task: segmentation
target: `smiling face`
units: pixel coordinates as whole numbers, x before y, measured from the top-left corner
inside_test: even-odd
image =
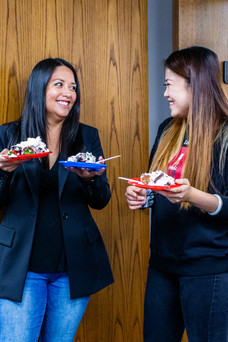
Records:
[[[64,121],[68,115],[74,104],[76,100],[76,84],[73,72],[69,68],[65,66],[58,66],[54,71],[48,83],[46,91],[46,114],[48,123],[55,122]]]
[[[165,98],[166,97],[170,104],[169,108],[170,108],[172,117],[187,117],[190,103],[190,96],[191,94],[190,87],[186,80],[182,77],[170,70],[170,69],[166,68],[165,77],[165,81],[166,89],[164,93]]]

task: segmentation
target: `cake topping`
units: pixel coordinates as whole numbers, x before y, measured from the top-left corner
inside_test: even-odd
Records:
[[[84,153],[82,152],[79,153],[75,155],[71,155],[73,156],[68,157],[67,161],[78,162],[95,163],[96,161],[96,157],[91,154],[93,153],[87,152]]]

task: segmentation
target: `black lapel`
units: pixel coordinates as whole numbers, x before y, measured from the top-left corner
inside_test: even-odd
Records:
[[[59,192],[59,199],[61,198],[62,192],[67,179],[69,175],[69,171],[65,169],[65,167],[61,164],[59,164],[58,167],[58,176]],[[60,156],[59,160],[64,160],[62,156],[61,157],[61,153]]]
[[[22,164],[22,168],[23,168],[31,191],[34,202],[36,207],[38,207],[39,192],[40,174],[39,169],[40,165],[38,164],[39,162],[36,158]]]

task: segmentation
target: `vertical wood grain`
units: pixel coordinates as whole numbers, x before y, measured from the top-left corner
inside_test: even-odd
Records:
[[[147,169],[148,157],[148,100],[147,21],[147,0],[35,0],[0,0],[1,7],[0,16],[0,41],[1,45],[0,56],[0,123],[17,119],[21,113],[27,81],[33,67],[39,60],[49,57],[61,57],[72,63],[77,69],[81,87],[81,121],[96,126],[99,130],[105,157],[121,154],[121,158],[109,162],[107,171],[112,193],[112,200],[105,209],[99,212],[93,211],[95,219],[99,226],[106,245],[114,275],[115,283],[92,297],[75,338],[76,342],[142,342],[144,294],[149,253],[149,218],[148,211],[133,212],[128,209],[125,199],[126,182],[118,180],[118,176],[137,177]]]
[[[174,15],[180,19],[173,17],[175,23],[173,35],[175,49],[182,48],[193,45],[204,46],[216,52],[221,63],[221,75],[222,73],[222,62],[227,60],[228,42],[227,35],[228,37],[228,22],[227,18],[228,12],[228,0],[173,0],[175,10]],[[223,84],[227,93],[228,93],[228,84]]]
[[[227,18],[228,12],[228,2],[224,0],[173,0],[173,23],[174,21],[173,30],[173,49],[179,49],[194,45],[204,46],[216,52],[221,62],[221,76],[222,74],[222,61],[227,60],[228,42],[227,36],[228,32],[228,22]],[[186,334],[185,334],[182,342],[187,342],[188,340]],[[224,87],[228,95],[228,85],[224,83]]]

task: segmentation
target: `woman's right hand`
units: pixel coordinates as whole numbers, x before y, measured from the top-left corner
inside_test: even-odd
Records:
[[[134,186],[128,186],[125,193],[126,198],[129,208],[133,210],[141,208],[141,206],[145,204],[147,198],[146,189],[138,188]]]
[[[7,159],[3,157],[1,157],[1,155],[7,155],[9,151],[8,149],[5,149],[0,152],[0,168],[1,170],[8,172],[13,172],[18,166],[24,162],[26,161],[24,160],[16,160],[10,161]]]

